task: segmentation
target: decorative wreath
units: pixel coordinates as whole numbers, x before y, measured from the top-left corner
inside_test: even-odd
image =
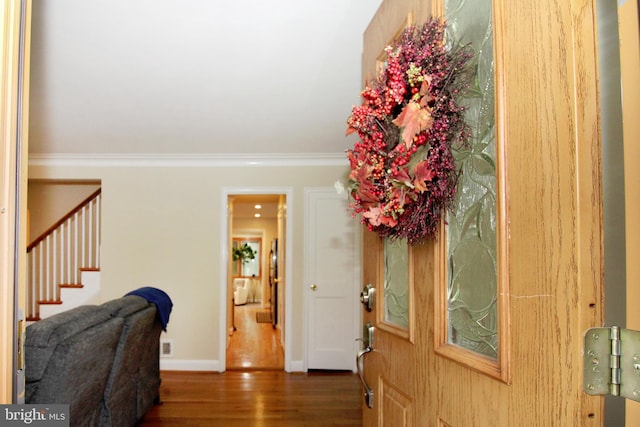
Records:
[[[386,66],[362,92],[362,104],[354,107],[348,121],[347,135],[356,132],[361,139],[346,153],[351,164],[347,188],[351,196],[350,208],[355,215],[361,215],[361,221],[383,238],[406,239],[410,245],[434,237],[443,214],[453,206],[459,174],[452,153],[452,148],[465,145],[469,135],[468,128],[463,119],[464,107],[458,101],[463,90],[468,87],[469,61],[473,56],[470,46],[449,46],[444,41],[445,21],[433,18],[420,27],[407,27],[395,44],[386,48],[387,58]]]

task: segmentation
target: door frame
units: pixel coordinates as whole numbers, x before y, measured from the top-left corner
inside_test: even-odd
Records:
[[[637,302],[640,297],[640,267],[636,261],[640,254],[640,226],[636,219],[640,209],[640,196],[637,190],[640,183],[640,172],[634,161],[640,157],[640,145],[637,138],[640,133],[640,124],[634,119],[640,111],[640,101],[637,96],[640,92],[640,52],[639,27],[640,23],[639,12],[640,6],[637,0],[629,1],[618,1],[618,16],[619,26],[622,91],[623,140],[624,148],[625,199],[626,279],[626,328],[640,330],[640,315],[637,311]],[[627,399],[625,403],[625,418],[626,426],[636,426],[640,421],[640,403]],[[624,121],[624,117],[632,118]]]
[[[292,268],[293,226],[293,187],[223,187],[221,192],[220,251],[220,261],[219,268],[220,274],[219,281],[220,285],[219,316],[219,371],[223,373],[226,369],[226,353],[228,338],[227,324],[228,274],[228,266],[230,261],[229,246],[230,235],[228,230],[229,226],[228,197],[233,195],[272,194],[284,195],[287,208],[285,222],[285,261],[284,270],[286,279],[284,308],[284,371],[289,372],[294,371],[291,360],[292,348],[292,305],[293,295],[290,281],[293,276]]]
[[[4,42],[0,48],[0,113],[5,120],[0,125],[0,165],[0,204],[3,208],[0,217],[0,299],[0,373],[6,380],[0,384],[0,404],[19,403],[24,399],[24,384],[21,354],[22,350],[24,328],[21,319],[25,306],[26,283],[27,193],[29,98],[31,0],[10,0],[4,2],[0,10],[0,31]]]

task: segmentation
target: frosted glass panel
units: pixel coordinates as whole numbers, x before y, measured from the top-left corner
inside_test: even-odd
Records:
[[[476,53],[476,76],[471,94],[463,100],[467,108],[465,119],[471,128],[471,140],[469,146],[453,153],[462,171],[459,182],[455,212],[447,215],[448,297],[448,342],[495,359],[498,353],[497,284],[496,246],[496,194],[494,110],[494,66],[491,0],[445,0],[445,14],[448,24],[448,41],[455,40],[463,44],[471,43]]]
[[[384,320],[399,327],[408,328],[409,278],[409,250],[407,241],[403,239],[396,239],[392,240],[384,239]]]

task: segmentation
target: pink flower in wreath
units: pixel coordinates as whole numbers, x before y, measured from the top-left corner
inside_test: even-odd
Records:
[[[362,216],[367,219],[370,224],[375,227],[381,225],[385,225],[389,227],[395,227],[398,221],[393,218],[382,214],[382,209],[378,206],[372,207],[368,210],[362,213]]]

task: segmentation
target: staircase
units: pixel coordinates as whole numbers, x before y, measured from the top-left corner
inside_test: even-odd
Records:
[[[38,303],[39,307],[39,319],[43,319],[81,305],[92,304],[96,304],[99,302],[100,282],[100,274],[99,270],[86,270],[82,269],[81,274],[81,285],[59,285],[60,291],[60,300],[52,303],[47,301],[41,301]]]
[[[98,189],[31,243],[27,249],[27,321],[36,321],[80,305],[98,303],[100,284],[99,262],[100,254],[100,227],[101,189]]]

